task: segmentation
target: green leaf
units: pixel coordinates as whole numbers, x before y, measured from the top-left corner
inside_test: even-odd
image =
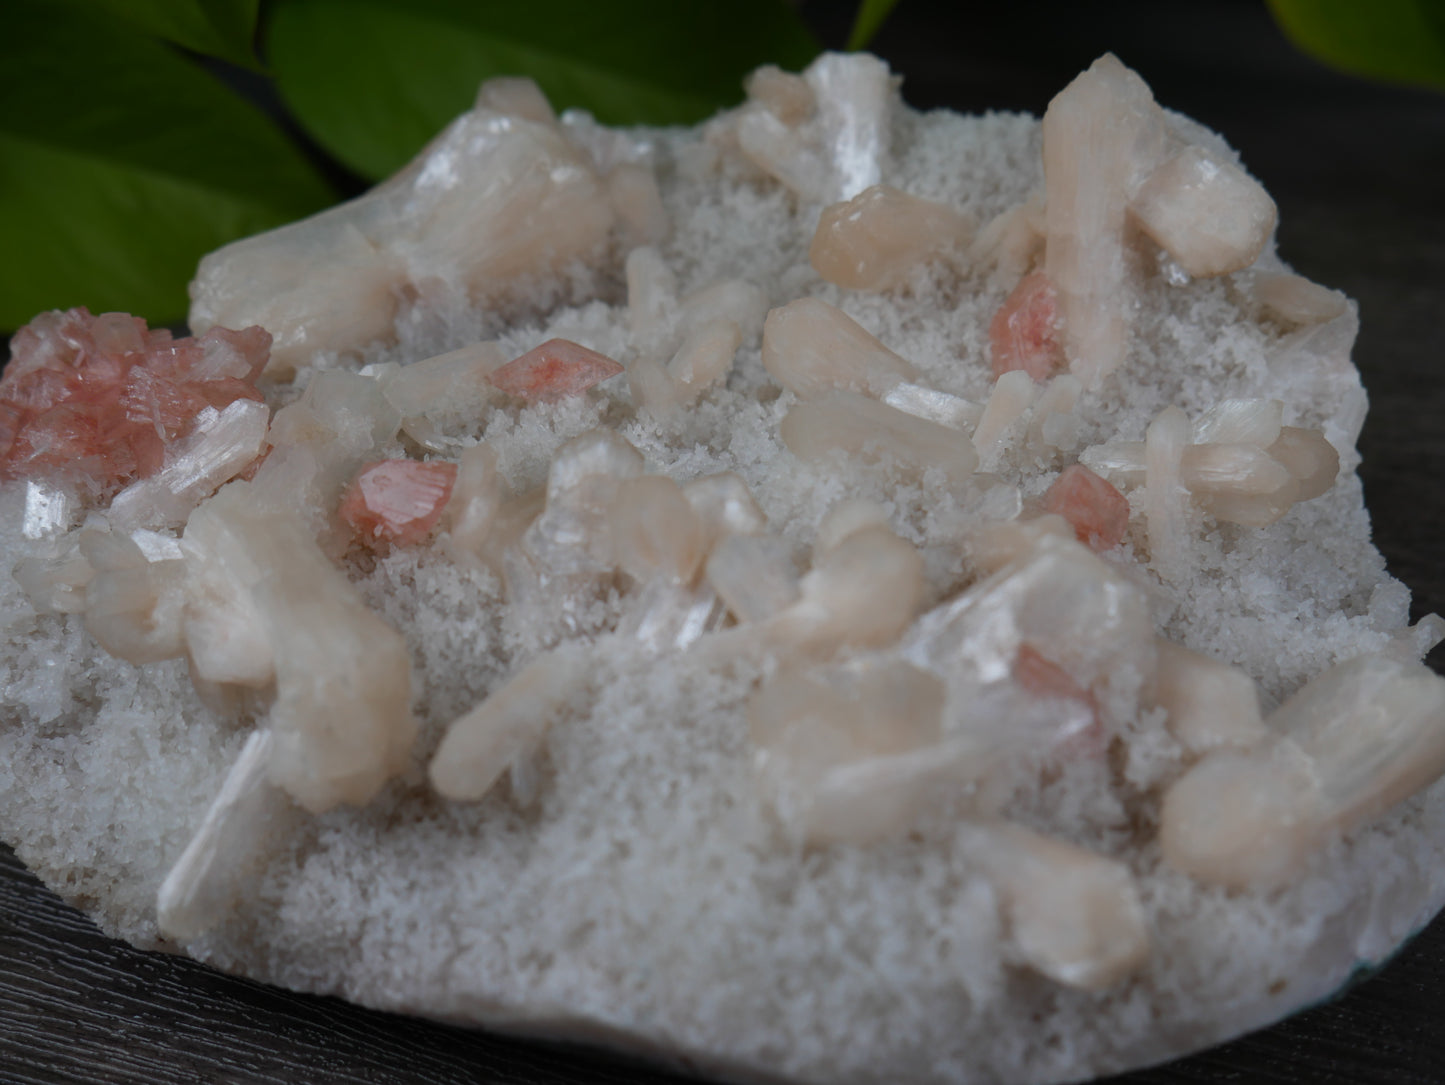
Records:
[[[731,0],[727,4],[681,0],[528,0],[522,3],[478,3],[462,0],[277,0],[265,35],[266,53],[284,99],[318,142],[348,166],[373,179],[397,170],[449,121],[472,105],[480,81],[501,74],[533,76],[558,109],[581,106],[611,124],[690,124],[741,98],[741,80],[748,71],[765,62],[800,68],[815,56],[819,47],[784,0]]]
[[[850,51],[865,49],[875,36],[899,0],[861,0],[846,47]]]
[[[244,67],[260,69],[254,50],[254,44],[259,0],[65,0],[74,6],[109,13],[155,35],[199,54],[216,57]]]
[[[1395,82],[1445,88],[1445,0],[1268,0],[1269,9],[1285,33],[1297,47],[1324,63],[1354,74]]]
[[[140,313],[158,324],[178,321],[187,310],[186,286],[201,255],[227,241],[310,213],[334,199],[326,185],[270,120],[172,49],[116,20],[34,0],[7,0],[5,36],[0,37],[0,252],[0,326],[13,329],[41,310],[83,304],[95,311],[118,309]]]

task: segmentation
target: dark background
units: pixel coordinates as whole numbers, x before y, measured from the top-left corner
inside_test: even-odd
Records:
[[[1042,111],[1051,96],[1101,52],[1111,49],[1146,78],[1160,101],[1224,133],[1278,201],[1280,253],[1301,272],[1358,298],[1364,323],[1355,354],[1373,405],[1361,442],[1364,484],[1378,543],[1393,572],[1415,590],[1416,614],[1445,610],[1445,583],[1437,543],[1445,514],[1439,480],[1445,467],[1445,95],[1369,83],[1331,72],[1293,51],[1258,2],[1032,3],[1004,6],[904,0],[873,46],[906,78],[905,95],[914,106]],[[302,996],[221,975],[183,959],[143,953],[110,941],[41,886],[0,845],[0,1082],[191,1083],[513,1083],[523,1085],[678,1082],[691,1079],[597,1051],[516,1040],[358,1009],[332,999]],[[1383,969],[1336,1000],[1266,1030],[1173,1064],[1111,1079],[1117,1085],[1205,1083],[1445,1083],[1445,1040],[1437,1024],[1445,998],[1445,920],[1437,920]],[[802,12],[826,46],[839,47],[846,37],[853,3],[804,2]]]

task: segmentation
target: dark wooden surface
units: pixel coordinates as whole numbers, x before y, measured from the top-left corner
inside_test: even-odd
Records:
[[[1445,579],[1439,567],[1445,456],[1445,95],[1378,87],[1326,72],[1290,50],[1258,3],[1028,3],[1011,10],[905,0],[876,46],[907,78],[905,92],[914,105],[1042,110],[1051,95],[1098,53],[1111,48],[1146,77],[1161,101],[1223,131],[1278,199],[1281,250],[1301,271],[1360,299],[1364,326],[1355,355],[1371,394],[1372,412],[1362,439],[1363,474],[1378,541],[1394,572],[1415,589],[1417,612],[1445,611]],[[111,941],[40,886],[6,850],[0,849],[0,1083],[146,1083],[503,1083],[551,1085],[684,1081],[685,1077],[598,1051],[517,1040],[361,1010],[330,999],[301,996],[213,972],[183,959],[142,953]],[[1119,1085],[1181,1085],[1204,1082],[1397,1085],[1445,1081],[1445,1035],[1438,1024],[1445,1001],[1445,920],[1438,920],[1382,970],[1333,1001],[1266,1030],[1185,1060],[1113,1079]],[[804,3],[804,13],[829,45],[841,43],[851,3]]]

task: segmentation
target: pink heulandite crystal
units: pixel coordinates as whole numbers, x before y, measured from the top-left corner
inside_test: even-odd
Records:
[[[1065,366],[1057,292],[1045,272],[1038,271],[1024,277],[991,321],[989,329],[992,367],[996,377],[1017,370],[1025,370],[1036,382],[1043,382]]]
[[[445,462],[422,462],[404,459],[375,462],[361,470],[343,496],[337,515],[354,530],[358,539],[369,545],[382,542],[406,546],[423,542],[435,527],[450,496],[457,474],[457,464]]]
[[[168,445],[189,435],[196,416],[208,406],[221,410],[240,398],[263,400],[254,383],[268,359],[271,337],[262,327],[236,331],[215,327],[202,336],[175,340],[166,329],[149,330],[144,319],[117,312],[94,315],[81,307],[41,314],[13,337],[10,361],[0,382],[0,479],[42,475],[87,483],[101,493],[133,478],[150,474],[161,466]]]
[[[1130,512],[1129,502],[1118,489],[1083,465],[1075,464],[1066,467],[1044,496],[1044,512],[1061,514],[1074,529],[1078,540],[1097,552],[1109,550],[1121,543],[1127,530]]]
[[[549,402],[580,394],[604,380],[623,372],[623,366],[607,356],[566,339],[554,338],[543,343],[497,369],[488,378],[493,385],[504,392],[530,402]]]

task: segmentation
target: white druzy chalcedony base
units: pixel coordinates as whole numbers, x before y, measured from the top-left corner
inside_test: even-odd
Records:
[[[1357,316],[1340,296],[1291,276],[1272,251],[1273,206],[1218,137],[1157,108],[1138,78],[1108,57],[1079,80],[1050,119],[910,112],[873,59],[825,57],[803,78],[765,71],[750,81],[748,104],[695,130],[609,132],[576,113],[558,120],[521,85],[494,86],[455,134],[507,143],[509,179],[536,153],[553,166],[555,222],[536,222],[493,262],[529,274],[501,302],[450,230],[426,218],[432,250],[402,230],[397,187],[282,244],[284,283],[361,244],[371,255],[352,301],[384,294],[387,319],[350,343],[334,279],[321,299],[206,296],[265,282],[265,239],[209,258],[198,287],[206,320],[232,309],[286,322],[272,405],[301,403],[270,438],[296,442],[211,507],[183,547],[150,531],[164,560],[206,561],[219,599],[250,575],[224,556],[251,530],[239,493],[303,495],[306,573],[256,621],[288,633],[284,662],[261,645],[251,693],[206,674],[205,644],[226,655],[230,626],[194,624],[191,658],[131,665],[102,651],[75,607],[33,605],[84,590],[25,483],[0,485],[2,552],[33,558],[22,580],[0,583],[0,825],[26,864],[116,935],[296,989],[335,993],[364,1005],[643,1050],[726,1077],[831,1082],[1037,1082],[1081,1079],[1195,1050],[1326,996],[1363,963],[1381,960],[1445,902],[1445,790],[1386,758],[1366,763],[1350,745],[1352,694],[1389,688],[1393,715],[1370,733],[1421,761],[1441,758],[1439,685],[1417,667],[1435,627],[1407,629],[1409,597],[1373,548],[1354,466],[1365,399],[1349,357]],[[460,464],[431,542],[349,552],[332,516],[347,476],[365,461],[425,455]],[[1123,539],[1092,556],[1045,509],[1061,469],[1081,460],[1128,495]],[[332,765],[265,769],[273,750],[328,730],[327,696],[349,713],[376,712],[385,753],[349,775]],[[487,385],[501,366],[559,338],[621,363],[627,374],[553,400],[534,367]],[[287,616],[310,591],[334,611],[353,654],[387,646],[372,695],[337,687],[321,634]],[[998,377],[990,327],[1030,269],[1053,276],[1055,316],[1023,311],[1011,349],[1034,352]],[[1268,781],[1295,788],[1253,808],[1232,791]],[[1056,587],[1082,576],[1103,593],[1070,609]],[[1026,645],[1047,696],[1014,689]],[[504,233],[495,214],[467,207],[468,229]],[[577,230],[572,248],[542,236],[550,226]],[[1216,788],[1236,820],[1208,816]],[[1048,135],[1080,123],[1082,146]],[[1036,385],[1032,365],[1068,367]]]

